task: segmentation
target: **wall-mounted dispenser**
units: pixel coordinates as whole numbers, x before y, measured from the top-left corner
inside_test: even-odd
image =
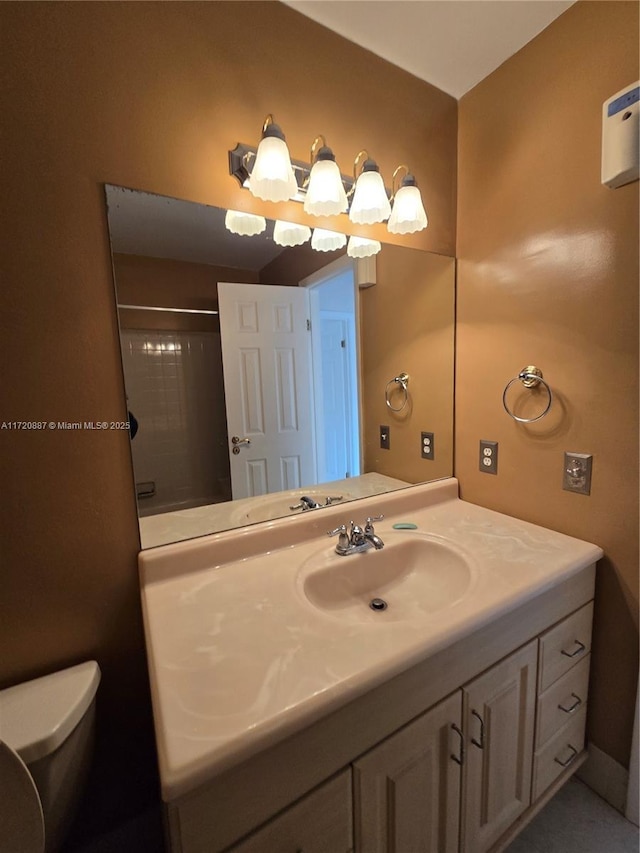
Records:
[[[626,87],[603,103],[603,114],[601,183],[611,188],[617,188],[639,179],[639,163],[640,81]]]

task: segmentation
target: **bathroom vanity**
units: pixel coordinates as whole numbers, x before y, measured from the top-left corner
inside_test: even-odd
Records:
[[[585,729],[595,565],[603,551],[595,546],[458,500],[457,481],[449,479],[275,522],[142,552],[139,557],[157,742],[171,853],[296,853],[501,851],[586,758]],[[340,558],[325,531],[355,517],[357,521],[384,512],[376,530],[386,547]],[[375,612],[367,604],[374,596],[386,599],[387,609]],[[415,530],[393,530],[396,522],[413,522]]]

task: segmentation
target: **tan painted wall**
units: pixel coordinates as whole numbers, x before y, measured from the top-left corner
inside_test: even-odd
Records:
[[[118,304],[140,305],[212,310],[218,310],[217,285],[219,281],[258,283],[258,275],[251,271],[174,260],[122,254],[113,254],[113,264]],[[218,316],[165,313],[149,311],[119,309],[121,328],[133,329],[181,330],[200,331],[220,331]]]
[[[345,254],[345,249],[328,252],[316,252],[308,243],[301,246],[289,248],[282,252],[272,261],[260,270],[260,282],[264,284],[279,284],[289,286],[297,286],[299,282],[310,276],[317,271]]]
[[[264,116],[272,111],[286,132],[293,157],[305,159],[314,135],[324,132],[345,172],[358,149],[367,145],[387,177],[398,163],[408,162],[423,187],[431,224],[425,233],[396,242],[454,255],[455,223],[457,102],[278,3],[34,3],[0,3],[2,152],[2,308],[0,319],[3,372],[3,420],[121,420],[125,411],[103,187],[106,182],[223,207],[249,207],[250,198],[227,173],[227,150],[239,141],[256,142]],[[105,807],[105,820],[140,807],[153,760],[149,742],[151,731],[136,560],[139,545],[128,436],[123,432],[68,431],[2,432],[2,595],[0,599],[0,686],[96,656],[104,672],[100,695],[100,731],[112,778],[113,803]],[[301,205],[264,205],[252,207],[268,216],[303,220]],[[385,237],[386,229],[372,229],[370,235]],[[351,231],[344,215],[339,227]]]
[[[594,743],[624,765],[628,761],[638,662],[638,182],[613,191],[600,185],[601,109],[603,101],[638,78],[638,4],[629,2],[580,2],[462,99],[459,108],[458,300],[456,398],[456,470],[465,499],[598,543],[607,554],[598,571],[589,732]],[[538,364],[556,395],[551,413],[537,424],[519,426],[503,412],[501,398],[505,383],[527,364]],[[561,489],[564,450],[594,454],[592,496],[573,495]],[[478,472],[478,442],[480,438],[499,441],[499,473],[496,477]]]
[[[453,468],[453,397],[455,282],[455,261],[447,257],[386,245],[377,258],[377,285],[360,292],[362,327],[367,332],[362,341],[365,442],[365,470],[378,472],[413,483],[450,476]],[[387,382],[402,372],[410,373],[408,403],[402,412],[394,413],[386,406],[384,394]],[[434,432],[434,460],[424,460],[420,458],[421,431]],[[380,425],[390,426],[390,449],[380,449]],[[390,387],[390,402],[398,409],[403,401],[402,393]]]

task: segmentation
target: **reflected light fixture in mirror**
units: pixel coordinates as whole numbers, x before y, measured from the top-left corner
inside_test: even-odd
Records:
[[[281,220],[277,220],[274,225],[273,235],[273,239],[276,244],[285,247],[292,247],[302,245],[311,239],[311,229],[307,226],[297,224]]]
[[[391,207],[377,163],[370,158],[366,150],[361,150],[354,160],[354,171],[355,187],[349,213],[349,219],[356,224],[368,225],[382,222],[389,218]],[[360,173],[356,179],[358,165],[362,157],[365,157]]]
[[[362,258],[374,256],[381,251],[381,244],[379,241],[357,236],[351,236],[348,241],[347,250],[348,256],[355,258]]]
[[[392,184],[393,194],[393,209],[387,225],[389,233],[402,234],[410,234],[425,229],[428,224],[428,219],[416,181],[406,165],[402,164],[396,168],[393,174]],[[400,187],[396,191],[395,186],[396,177],[401,169],[406,171]]]
[[[242,236],[253,236],[258,235],[264,232],[266,228],[266,221],[264,217],[253,214],[235,210],[227,210],[225,217],[225,227],[232,233]]]
[[[311,243],[312,249],[322,252],[328,252],[337,250],[344,247],[347,241],[346,235],[341,233],[319,228],[315,228],[313,232]]]
[[[293,171],[289,152],[282,129],[273,122],[273,116],[268,115],[263,125],[262,138],[255,156],[255,162],[249,178],[249,188],[252,194],[262,200],[275,202],[291,200],[299,190]]]

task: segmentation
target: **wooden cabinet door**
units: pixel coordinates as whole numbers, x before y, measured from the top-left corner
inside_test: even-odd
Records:
[[[349,853],[352,849],[352,808],[351,773],[347,770],[304,797],[247,838],[232,848],[228,853]]]
[[[466,853],[481,853],[489,848],[530,804],[534,725],[537,658],[537,639],[490,669],[463,689],[463,717],[467,748],[463,794],[462,823],[462,850]]]
[[[456,853],[459,841],[459,804],[461,777],[461,766],[455,761],[462,756],[461,711],[461,692],[458,691],[374,748],[354,763],[354,799],[355,849],[359,853]]]

